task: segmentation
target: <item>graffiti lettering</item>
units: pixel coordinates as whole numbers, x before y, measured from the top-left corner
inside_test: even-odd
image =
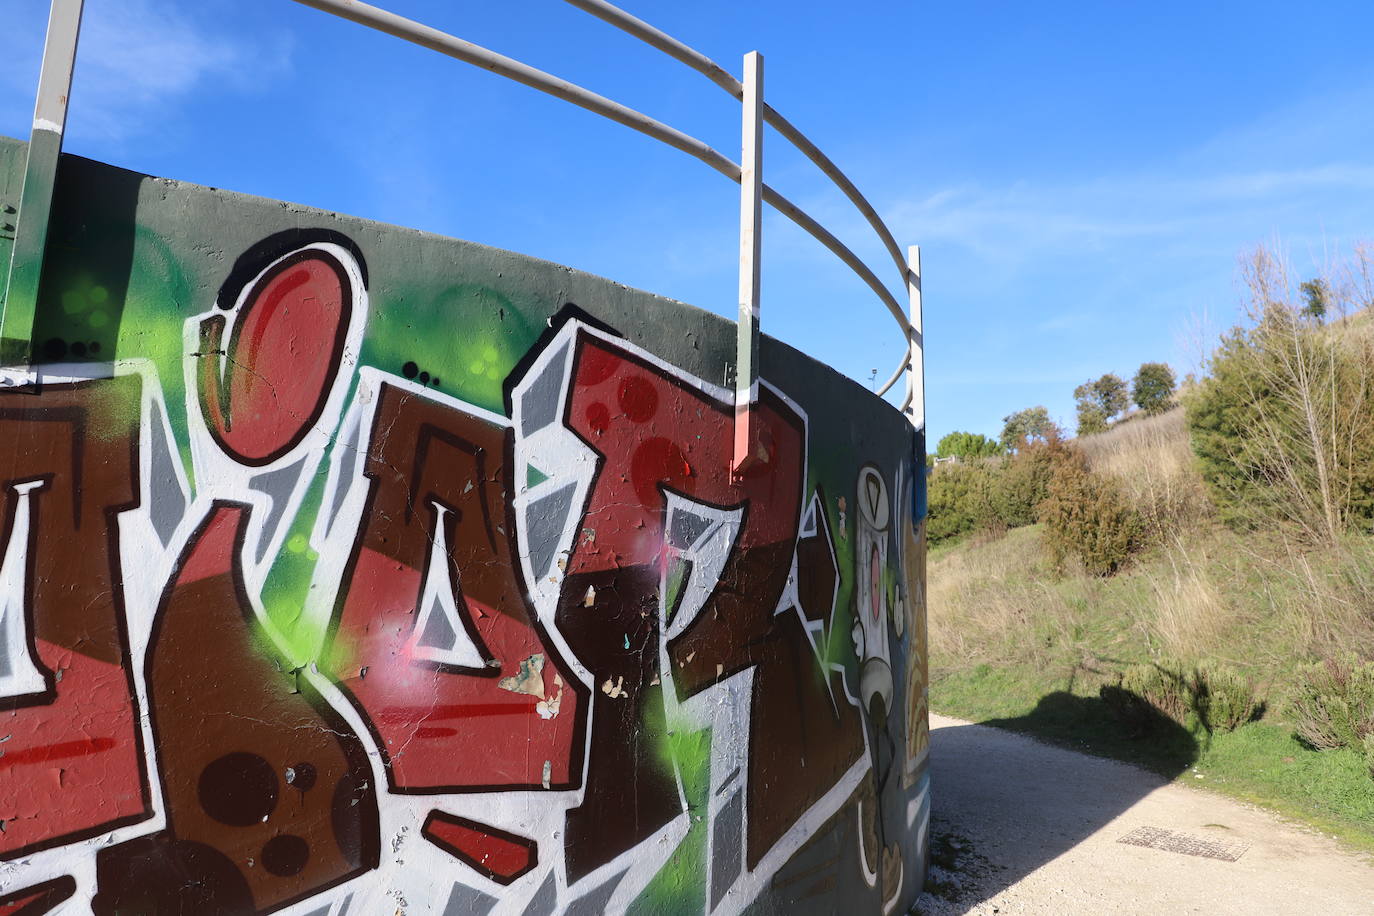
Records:
[[[46,913],[64,905],[101,916],[490,912],[793,911],[842,892],[854,905],[889,912],[912,894],[925,849],[907,840],[926,816],[923,556],[912,432],[899,418],[831,450],[800,403],[766,381],[758,389],[753,461],[734,472],[732,396],[572,310],[551,316],[526,303],[519,327],[550,327],[527,351],[458,341],[453,360],[421,333],[454,341],[474,318],[445,297],[443,314],[411,316],[425,331],[370,314],[368,270],[358,245],[333,230],[286,230],[245,251],[196,315],[160,307],[180,338],[173,358],[130,345],[112,363],[8,371],[0,414],[0,913]],[[505,414],[472,404],[505,379]],[[850,429],[850,418],[823,417],[825,429]],[[424,369],[404,349],[425,344]]]
[[[53,384],[0,392],[0,440],[8,444],[0,453],[0,487],[5,496],[0,605],[4,613],[0,651],[0,733],[6,740],[0,747],[0,859],[99,834],[150,816],[149,795],[122,602],[118,516],[138,504],[139,380],[124,378]]]
[[[505,424],[445,407],[394,382],[381,382],[375,394],[363,473],[367,480],[366,508],[341,591],[332,670],[371,725],[394,791],[419,793],[458,792],[499,788],[564,789],[579,784],[582,690],[532,619],[519,576],[513,524],[507,515],[509,430]],[[454,741],[486,750],[478,754],[454,754]]]

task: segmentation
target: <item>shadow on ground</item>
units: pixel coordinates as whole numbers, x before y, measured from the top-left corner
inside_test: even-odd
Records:
[[[949,725],[933,728],[931,739],[932,809],[930,874],[914,912],[929,916],[966,913],[1094,834],[1146,795],[1185,772],[1199,755],[1200,745],[1194,734],[1166,717],[1150,715],[1147,702],[1114,687],[1101,697],[1085,697],[1062,691],[1048,694],[1026,716],[990,720],[978,725]],[[1083,758],[1071,750],[1133,763],[1129,766]],[[1003,732],[1018,732],[1038,740],[1020,740]]]

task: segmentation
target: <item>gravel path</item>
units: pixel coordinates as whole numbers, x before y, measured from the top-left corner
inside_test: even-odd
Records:
[[[926,916],[950,914],[1205,914],[1374,916],[1374,863],[1323,835],[1292,825],[1271,813],[1185,784],[1189,772],[1173,783],[1134,767],[1046,745],[1010,732],[932,715],[932,870],[927,892],[918,901],[917,912]],[[1129,835],[1141,846],[1119,842]]]

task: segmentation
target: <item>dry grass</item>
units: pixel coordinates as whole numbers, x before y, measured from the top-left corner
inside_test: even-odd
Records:
[[[1191,451],[1183,408],[1179,407],[1154,417],[1143,417],[1119,424],[1106,432],[1077,439],[1075,444],[1087,458],[1092,469],[1112,476],[1120,481],[1130,502],[1144,520],[1149,534],[1160,541],[1197,524],[1210,516],[1212,511]]]
[[[928,609],[930,652],[935,665],[956,667],[1025,656],[1039,646],[1068,639],[1081,629],[1082,607],[1065,600],[1060,585],[1048,568],[1037,528],[1020,528],[995,539],[967,543],[932,553],[928,570]]]
[[[1213,658],[1226,658],[1234,644],[1236,629],[1245,625],[1245,611],[1225,594],[1225,581],[1231,579],[1231,572],[1213,553],[1212,545],[1175,537],[1159,554],[1148,570],[1140,571],[1149,585],[1148,599],[1136,608],[1136,621],[1160,656],[1197,661]]]
[[[1282,653],[1289,658],[1320,659],[1352,651],[1366,658],[1374,656],[1374,566],[1374,542],[1364,537],[1344,539],[1333,547],[1305,550],[1288,543],[1281,549],[1257,549],[1251,543],[1240,543],[1240,561],[1252,565],[1250,579],[1260,585],[1259,592],[1272,614]]]
[[[1374,659],[1374,536],[1347,536],[1335,544],[1317,545],[1289,534],[1283,525],[1240,534],[1217,523],[1190,449],[1182,408],[1154,417],[1141,417],[1103,433],[1074,440],[1093,469],[1117,478],[1155,536],[1151,547],[1123,572],[1103,580],[1070,570],[1057,577],[1048,565],[1039,526],[1012,530],[1003,536],[974,539],[932,552],[928,575],[931,662],[946,672],[986,664],[1028,663],[1036,666],[1073,667],[1086,657],[1127,661],[1170,659],[1186,664],[1224,662],[1250,673],[1281,704],[1294,672],[1303,664],[1351,650]]]

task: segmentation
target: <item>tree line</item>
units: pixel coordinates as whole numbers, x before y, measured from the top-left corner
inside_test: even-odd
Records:
[[[1142,363],[1129,386],[1119,375],[1109,373],[1078,386],[1074,392],[1077,409],[1077,435],[1082,436],[1106,431],[1112,422],[1126,417],[1132,402],[1144,415],[1157,415],[1173,407],[1177,385],[1174,371],[1165,362]],[[1027,443],[1043,442],[1064,437],[1064,431],[1053,421],[1046,407],[1038,405],[1017,411],[1003,418],[1003,428],[997,439],[966,431],[952,432],[939,439],[933,457],[940,459],[966,459],[992,457],[1012,453]]]

